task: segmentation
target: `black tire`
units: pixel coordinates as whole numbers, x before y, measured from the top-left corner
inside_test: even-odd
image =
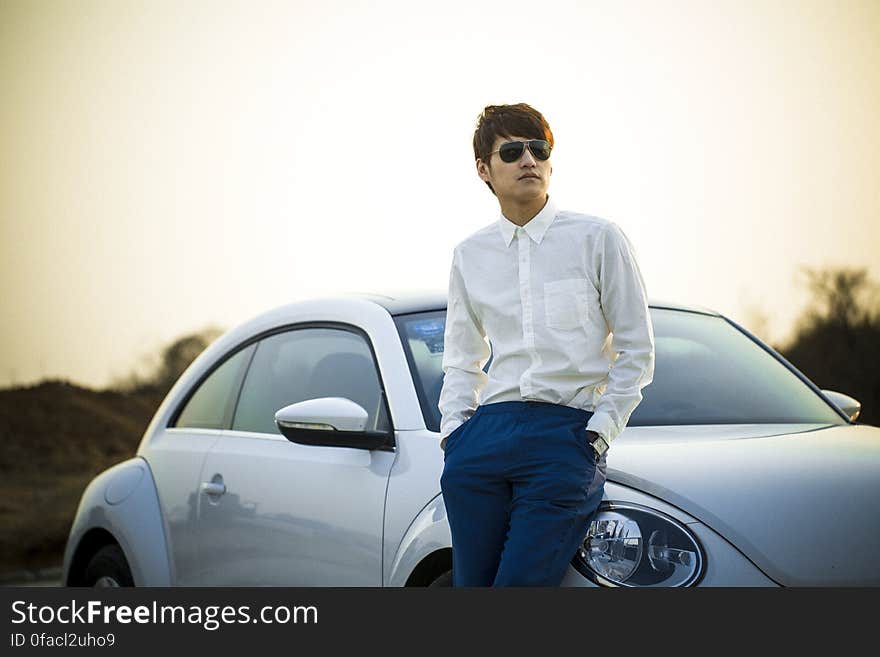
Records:
[[[87,565],[84,576],[84,585],[91,587],[133,587],[134,583],[129,566],[121,549],[118,545],[112,544],[103,547],[94,554]]]
[[[431,587],[452,587],[452,570],[448,570],[439,576],[431,582],[428,586]]]

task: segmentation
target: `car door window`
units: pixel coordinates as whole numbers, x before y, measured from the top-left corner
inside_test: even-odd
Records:
[[[226,429],[230,424],[241,380],[255,346],[251,345],[238,351],[229,357],[202,382],[188,400],[172,426],[180,428]]]
[[[357,403],[368,412],[367,430],[389,431],[390,424],[381,383],[371,350],[364,336],[351,330],[332,328],[304,328],[284,332],[266,338],[259,342],[253,361],[247,373],[233,421],[232,430],[280,434],[274,419],[276,412],[287,405],[310,399],[325,397],[344,397]]]

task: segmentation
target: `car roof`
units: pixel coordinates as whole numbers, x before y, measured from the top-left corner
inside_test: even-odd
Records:
[[[386,290],[382,292],[350,292],[336,296],[336,298],[357,298],[371,301],[383,307],[393,316],[436,310],[444,310],[447,306],[447,291],[435,289],[403,289],[401,290]],[[695,305],[688,305],[656,299],[649,297],[649,308],[662,308],[713,315],[718,316],[718,312],[706,307]]]

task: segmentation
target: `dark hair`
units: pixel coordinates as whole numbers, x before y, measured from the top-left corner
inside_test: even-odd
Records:
[[[552,132],[548,123],[541,113],[526,103],[520,103],[511,105],[490,105],[485,107],[478,118],[473,140],[475,159],[480,159],[489,166],[492,148],[497,137],[505,137],[520,136],[532,139],[546,139],[553,147],[554,141]],[[486,181],[491,191],[495,193],[490,183]]]

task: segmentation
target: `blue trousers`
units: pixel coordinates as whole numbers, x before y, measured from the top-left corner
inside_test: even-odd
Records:
[[[599,458],[587,440],[586,425],[593,413],[567,406],[534,401],[510,401],[478,406],[473,415],[446,438],[443,471],[440,484],[452,537],[454,587],[494,586],[559,586],[603,498],[605,478],[605,455]]]

